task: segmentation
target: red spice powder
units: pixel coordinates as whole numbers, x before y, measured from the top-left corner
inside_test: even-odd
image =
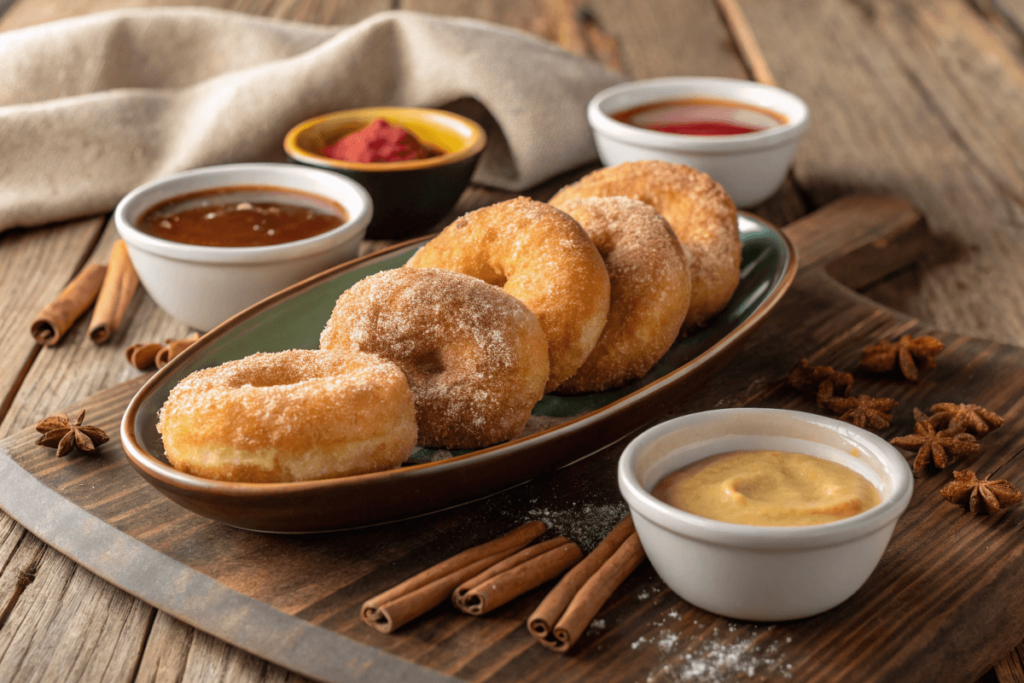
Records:
[[[422,159],[439,155],[441,152],[420,142],[412,133],[403,127],[391,125],[383,118],[375,120],[363,129],[345,136],[332,145],[325,147],[322,151],[323,155],[339,160],[368,163],[377,162],[387,162]]]

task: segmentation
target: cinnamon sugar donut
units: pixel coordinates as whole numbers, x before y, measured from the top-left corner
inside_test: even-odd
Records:
[[[466,274],[501,288],[524,303],[537,317],[547,339],[550,369],[546,391],[551,391],[577,371],[594,348],[606,322],[609,304],[609,279],[601,257],[589,237],[571,217],[547,204],[520,197],[471,212],[456,220],[417,253],[406,265],[416,268],[438,268]]]
[[[616,388],[644,376],[669,349],[676,339],[689,307],[691,288],[688,257],[666,220],[646,203],[623,197],[577,199],[565,202],[564,208],[589,234],[605,261],[611,284],[610,308],[607,323],[595,348],[578,372],[557,389],[569,393],[601,391]]]
[[[341,295],[320,340],[322,349],[343,350],[351,349],[379,355],[403,368],[415,397],[420,445],[429,447],[480,448],[519,436],[534,406],[541,398],[549,374],[547,341],[535,316],[518,300],[495,287],[468,276],[440,270],[403,268],[378,273],[362,280]]]
[[[550,203],[561,208],[570,200],[588,197],[626,196],[649,204],[666,219],[691,257],[692,296],[689,311],[683,326],[684,331],[707,324],[710,319],[724,309],[739,283],[742,245],[739,237],[736,207],[724,189],[709,176],[690,167],[661,161],[636,161],[597,170],[559,191]]]
[[[260,353],[190,374],[173,388],[160,413],[157,428],[162,435],[167,459],[178,470],[210,479],[245,482],[286,482],[339,477],[393,468],[404,462],[415,444],[417,434],[413,397],[402,371],[394,364],[367,354],[306,350],[294,350],[275,353]]]

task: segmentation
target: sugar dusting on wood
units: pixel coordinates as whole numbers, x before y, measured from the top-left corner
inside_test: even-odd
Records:
[[[651,624],[656,628],[660,627],[654,635],[642,636],[630,644],[631,649],[648,657],[661,659],[646,677],[646,683],[671,682],[724,683],[728,681],[766,679],[792,679],[792,665],[785,662],[779,639],[770,639],[774,626],[761,627],[750,626],[746,636],[736,637],[742,626],[729,622],[724,632],[717,626],[709,631],[704,630],[704,625],[695,620],[692,624],[703,631],[698,635],[686,635],[672,625],[684,617],[675,607],[662,619]]]
[[[629,512],[628,507],[624,502],[609,504],[592,504],[572,502],[562,508],[544,507],[533,507],[528,510],[528,519],[539,519],[548,524],[551,528],[577,543],[584,552],[590,553],[604,538]]]
[[[590,624],[585,634],[586,637],[595,637],[605,630],[607,626],[605,619],[594,619]]]

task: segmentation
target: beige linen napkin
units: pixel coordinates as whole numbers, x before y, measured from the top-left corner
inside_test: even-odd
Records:
[[[486,123],[491,140],[473,180],[507,190],[521,190],[595,158],[595,151],[585,117],[585,104],[595,92],[621,79],[596,63],[574,56],[523,32],[474,20],[439,17],[404,11],[382,12],[348,28],[323,27],[203,8],[121,9],[0,34],[0,229],[36,225],[109,211],[122,196],[141,183],[173,172],[212,164],[260,160],[283,160],[282,138],[290,127],[306,118],[339,109],[377,105],[439,106],[472,97],[486,107],[493,120]]]

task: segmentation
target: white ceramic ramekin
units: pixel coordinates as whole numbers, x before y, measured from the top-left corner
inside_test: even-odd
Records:
[[[286,287],[328,268],[355,257],[373,213],[371,198],[358,183],[336,173],[290,164],[251,163],[205,167],[167,176],[137,188],[122,199],[114,211],[116,229],[127,245],[129,255],[144,287],[158,305],[173,316],[200,330],[208,330],[249,306]],[[254,247],[215,247],[191,245],[160,239],[137,230],[136,223],[154,205],[175,197],[205,190],[230,186],[273,186],[317,195],[340,204],[349,215],[349,220],[336,228],[310,238],[277,245]]]
[[[667,77],[626,83],[605,89],[593,97],[588,106],[587,115],[602,163],[607,166],[638,160],[659,160],[689,165],[710,175],[723,186],[740,208],[754,206],[769,198],[784,181],[798,142],[808,125],[808,107],[801,98],[782,89],[746,80],[700,77]],[[611,116],[647,104],[684,98],[706,98],[732,100],[771,110],[785,116],[789,122],[765,130],[741,135],[705,136],[684,135],[648,130],[618,121]]]
[[[629,444],[619,462],[618,477],[620,489],[631,510],[640,540],[657,573],[675,593],[697,607],[731,618],[760,621],[779,621],[810,616],[830,609],[853,595],[872,573],[886,547],[898,519],[910,502],[914,479],[903,455],[878,436],[840,421],[797,411],[744,408],[712,411],[675,418],[646,431]],[[649,492],[666,474],[706,457],[725,452],[763,449],[797,452],[836,461],[865,476],[881,492],[881,504],[853,517],[827,524],[799,527],[773,527],[742,525],[708,519],[682,511],[654,498]]]

